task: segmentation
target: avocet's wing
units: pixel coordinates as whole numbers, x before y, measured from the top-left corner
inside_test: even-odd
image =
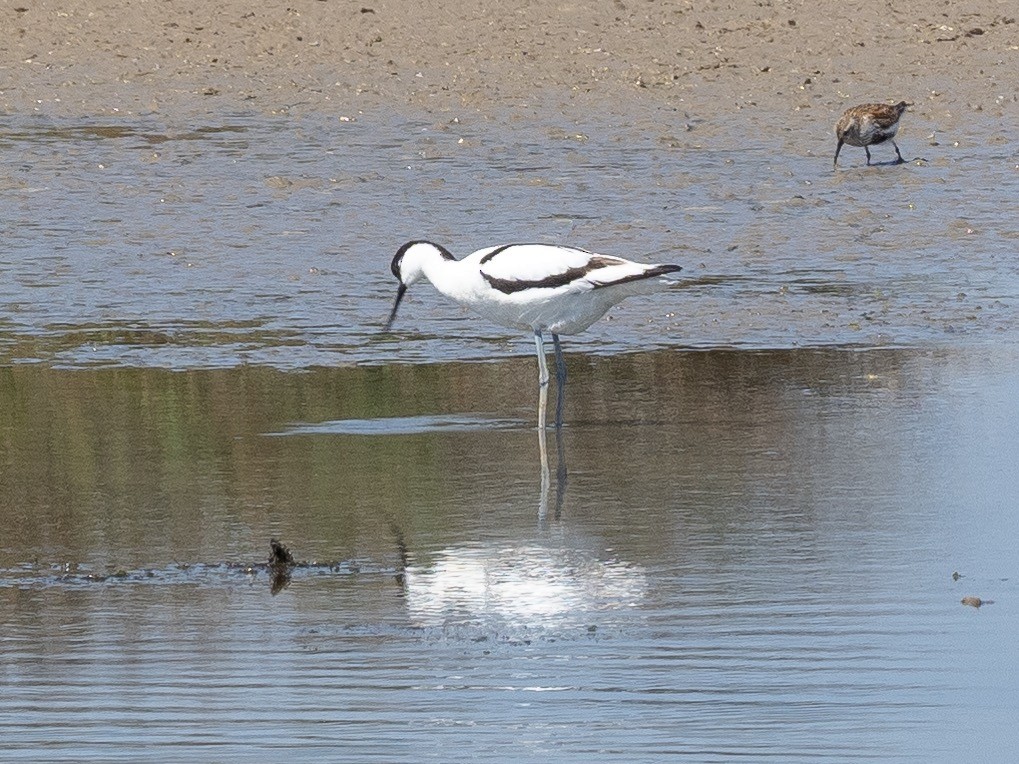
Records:
[[[616,257],[598,254],[576,248],[537,244],[515,244],[481,250],[470,257],[478,257],[480,272],[491,287],[507,294],[532,289],[556,289],[567,286],[580,290],[587,290],[645,279],[680,270],[679,266],[644,265]]]

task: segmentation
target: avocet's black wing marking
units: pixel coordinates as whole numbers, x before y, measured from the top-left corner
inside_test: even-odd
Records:
[[[646,266],[639,272],[632,272],[619,275],[615,275],[616,271],[613,268],[613,277],[601,279],[608,276],[607,272],[594,273],[588,280],[592,281],[594,288],[598,288],[651,279],[671,273],[682,271],[682,266],[670,264],[662,264],[660,265]]]
[[[479,261],[481,274],[491,287],[508,295],[530,289],[553,289],[575,283],[585,289],[592,289],[618,282],[622,279],[640,278],[633,268],[644,268],[618,258],[596,254],[581,249],[537,244],[518,244],[497,247],[485,252]],[[618,278],[599,279],[594,276],[606,268],[624,269],[628,272],[618,274]]]

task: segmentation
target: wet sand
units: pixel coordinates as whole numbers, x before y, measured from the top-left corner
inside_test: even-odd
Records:
[[[907,99],[939,129],[955,129],[971,108],[999,116],[1017,111],[1014,76],[1019,58],[1019,25],[1013,0],[952,0],[934,5],[917,0],[889,5],[875,0],[850,5],[832,0],[810,3],[677,2],[535,3],[522,0],[443,2],[436,0],[366,0],[355,4],[326,0],[297,0],[274,7],[237,0],[154,2],[96,0],[85,6],[54,0],[6,3],[3,9],[0,108],[7,113],[83,117],[158,113],[168,120],[236,112],[285,113],[315,109],[347,119],[382,108],[499,115],[538,107],[625,115],[642,109],[678,111],[677,130],[689,119],[741,119],[749,125],[786,125],[791,119],[828,125],[842,109],[857,102]]]

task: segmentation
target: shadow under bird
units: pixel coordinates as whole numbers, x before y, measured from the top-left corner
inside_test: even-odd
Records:
[[[837,167],[837,160],[843,144],[865,148],[868,165],[872,164],[869,146],[891,141],[898,158],[896,162],[900,164],[905,162],[893,138],[897,132],[900,118],[910,105],[905,100],[893,105],[876,103],[857,105],[846,110],[836,124],[835,131],[838,140],[833,164]]]
[[[642,264],[616,257],[589,252],[578,248],[540,244],[514,244],[484,248],[458,260],[443,246],[416,239],[401,246],[392,261],[391,269],[399,284],[396,300],[385,327],[389,332],[407,288],[425,277],[443,295],[500,325],[533,332],[539,367],[539,386],[544,391],[549,380],[542,333],[549,332],[554,343],[557,377],[560,393],[555,424],[561,425],[561,393],[567,377],[559,335],[580,333],[599,319],[613,306],[628,296],[651,293],[675,282],[663,276],[681,271],[681,266],[669,264]]]

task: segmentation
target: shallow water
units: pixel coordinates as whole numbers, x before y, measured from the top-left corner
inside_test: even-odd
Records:
[[[210,126],[50,124],[11,120],[0,133],[6,250],[0,254],[0,551],[2,758],[13,761],[244,761],[287,752],[303,760],[697,760],[1009,760],[1017,711],[1015,575],[1017,423],[1015,159],[992,128],[959,147],[924,147],[928,163],[866,169],[854,154],[831,174],[826,141],[804,147],[795,135],[757,136],[748,146],[710,123],[678,136],[656,124],[429,122],[273,122],[238,116]],[[426,234],[461,252],[523,235],[686,264],[686,288],[626,303],[565,347],[571,375],[561,441],[549,430],[550,480],[544,489],[535,424],[535,368],[530,341],[466,318],[422,287],[412,290],[393,337],[378,334],[395,293],[387,263],[402,240]],[[299,562],[283,580],[266,570],[269,538],[283,539]]]
[[[544,512],[526,361],[279,372],[262,367],[182,372],[139,369],[63,371],[25,365],[2,370],[4,476],[0,598],[4,601],[3,733],[6,760],[243,760],[284,750],[325,760],[619,760],[681,754],[695,760],[861,758],[931,761],[1007,759],[1015,713],[1015,593],[1017,369],[1015,352],[795,350],[573,356],[564,443],[568,482],[552,486]],[[264,563],[270,537],[281,537],[303,562],[274,597]],[[977,610],[959,602],[968,594],[994,601]]]
[[[842,157],[843,170],[831,172],[827,125],[748,137],[708,122],[688,132],[657,114],[626,124],[517,118],[502,126],[470,116],[435,122],[375,115],[350,122],[311,118],[273,121],[238,116],[196,128],[141,121],[111,127],[8,118],[0,128],[4,291],[0,295],[0,362],[44,361],[62,366],[126,365],[189,368],[258,363],[281,367],[490,358],[530,351],[529,338],[471,321],[422,286],[412,291],[391,338],[378,335],[395,292],[388,261],[405,240],[427,236],[461,254],[498,242],[524,239],[571,243],[601,252],[684,264],[684,288],[666,297],[632,300],[569,345],[590,352],[615,352],[636,347],[787,347],[811,345],[879,346],[999,340],[1016,332],[1019,158],[996,124],[977,125],[962,145],[927,146],[922,123],[900,141],[907,156],[926,156],[920,164],[865,168],[858,152]]]

